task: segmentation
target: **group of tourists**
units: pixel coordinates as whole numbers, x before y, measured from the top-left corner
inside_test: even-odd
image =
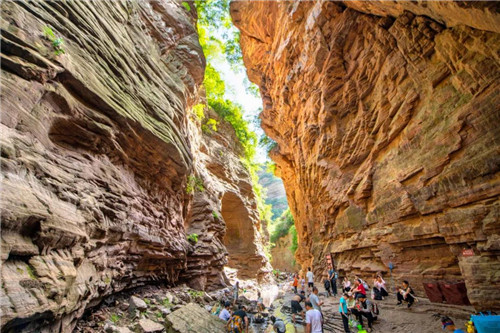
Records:
[[[367,325],[367,332],[371,332],[373,323],[377,320],[379,313],[378,305],[375,301],[384,299],[389,296],[388,289],[381,273],[374,275],[372,289],[364,280],[357,276],[353,276],[352,283],[348,276],[343,277],[341,284],[342,293],[339,302],[339,312],[341,316],[345,332],[350,333],[352,326],[363,327],[366,319]],[[292,284],[294,294],[291,301],[292,319],[293,324],[296,324],[297,315],[301,316],[306,325],[306,333],[323,333],[324,317],[322,309],[323,302],[319,296],[319,291],[315,283],[315,275],[309,266],[304,277],[294,273]],[[219,311],[213,313],[219,316],[219,318],[227,322],[228,332],[240,333],[248,332],[250,323],[246,306],[238,303],[239,282],[236,282],[233,288],[232,297],[232,302],[224,299],[219,306]],[[331,265],[329,269],[324,275],[322,281],[326,292],[325,297],[338,297],[338,273]],[[403,281],[402,286],[396,288],[397,306],[406,303],[409,309],[415,302],[416,298],[413,291],[408,281]],[[275,333],[286,333],[286,326],[282,319],[269,316]],[[258,293],[257,306],[257,311],[261,313],[265,308],[260,293]],[[366,294],[371,290],[370,299]],[[304,304],[305,310],[300,303]]]
[[[388,289],[381,273],[376,273],[373,279],[373,284],[371,290],[371,297],[366,296],[370,288],[367,282],[357,276],[353,276],[352,283],[348,276],[344,277],[341,284],[342,288],[341,296],[339,302],[339,312],[341,315],[345,332],[350,333],[353,325],[359,325],[364,326],[364,319],[367,323],[367,332],[371,332],[373,323],[377,320],[379,313],[378,305],[375,300],[383,300],[389,296]],[[298,274],[293,275],[292,287],[295,294],[291,300],[292,318],[293,323],[296,324],[296,316],[299,315],[306,321],[306,332],[311,333],[322,333],[324,321],[323,314],[321,307],[323,303],[318,296],[318,289],[314,284],[315,277],[310,266],[308,267],[305,277],[307,281],[307,291],[305,288],[305,283],[303,278]],[[338,293],[337,281],[338,279],[338,273],[331,265],[329,271],[324,275],[323,282],[326,297],[337,297]],[[413,290],[410,286],[408,281],[403,281],[402,286],[397,288],[397,306],[406,303],[408,308],[412,306],[416,300]],[[302,310],[301,302],[304,302],[306,311]],[[301,288],[300,293],[298,289],[300,283]],[[306,297],[306,290],[309,295]]]

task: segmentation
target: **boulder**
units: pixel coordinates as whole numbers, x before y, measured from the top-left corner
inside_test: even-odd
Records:
[[[224,332],[225,328],[225,322],[209,313],[202,307],[194,303],[190,303],[186,305],[168,315],[165,319],[167,331],[169,333],[183,333],[192,332],[203,333]]]
[[[139,321],[138,326],[139,326],[143,333],[163,332],[165,327],[161,324],[153,321],[149,319],[144,318],[140,320]]]
[[[147,309],[148,307],[146,303],[141,299],[135,296],[131,296],[129,300],[129,311],[131,311],[131,312],[137,309],[141,311],[143,311]]]

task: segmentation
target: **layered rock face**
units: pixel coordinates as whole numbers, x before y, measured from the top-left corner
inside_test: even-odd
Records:
[[[288,234],[278,239],[271,250],[271,261],[273,269],[278,269],[282,271],[291,272],[297,272],[298,270],[295,259],[294,254],[291,249],[293,240],[292,239],[292,234],[288,232]]]
[[[2,194],[1,199],[1,327],[3,331],[70,332],[85,309],[99,303],[103,297],[127,288],[157,281],[171,285],[184,282],[206,289],[224,285],[223,266],[227,262],[224,241],[226,225],[218,202],[227,192],[239,198],[247,213],[246,237],[252,236],[256,243],[260,240],[258,215],[248,173],[237,157],[234,142],[222,155],[208,156],[216,150],[197,151],[205,147],[234,141],[234,137],[214,137],[204,135],[187,116],[189,108],[200,99],[198,88],[203,80],[205,61],[195,28],[195,10],[187,11],[179,1],[97,2],[31,2],[3,1],[2,6],[2,97],[1,140]],[[257,244],[249,249],[248,257],[254,258],[253,277],[270,269]],[[198,242],[188,242],[186,235],[198,232]],[[56,51],[63,49],[65,54],[56,55]]]
[[[396,281],[409,280],[418,292],[422,292],[422,282],[443,281],[465,281],[470,301],[479,309],[499,308],[500,268],[499,176],[500,118],[499,76],[500,18],[495,4],[464,2],[339,2],[319,1],[274,3],[251,2],[233,2],[231,8],[233,21],[241,30],[241,45],[250,79],[260,86],[264,107],[261,117],[263,129],[279,144],[271,155],[285,184],[289,204],[294,214],[299,239],[298,262],[304,266],[312,265],[318,274],[326,269],[326,255],[332,253],[334,261],[341,274],[359,274],[367,278],[377,271],[388,272],[389,262],[394,266],[393,275]],[[473,249],[474,256],[462,256],[463,248]]]

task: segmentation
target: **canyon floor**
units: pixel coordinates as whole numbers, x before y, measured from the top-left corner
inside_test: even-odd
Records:
[[[210,309],[222,298],[231,296],[231,292],[228,288],[206,293],[193,290],[185,286],[170,288],[159,286],[147,286],[125,292],[107,299],[98,307],[86,313],[75,329],[76,332],[92,333],[97,332],[123,333],[136,332],[225,332],[225,324],[209,313]],[[443,315],[451,317],[459,328],[464,328],[465,323],[474,309],[470,307],[431,303],[427,300],[421,299],[409,310],[406,305],[396,306],[395,296],[391,295],[384,300],[377,303],[381,312],[373,326],[373,332],[435,333],[441,331],[439,318]],[[305,327],[298,316],[298,323],[294,326],[291,321],[290,300],[293,295],[289,281],[283,281],[277,285],[269,285],[261,288],[265,303],[272,302],[272,306],[266,310],[264,318],[272,314],[283,319],[287,325],[287,333],[305,333]],[[325,302],[322,308],[326,318],[324,332],[338,333],[344,332],[341,319],[338,313],[339,297],[325,297],[325,290],[320,287],[320,299]],[[241,281],[242,289],[239,302],[247,305],[252,318],[255,314],[257,286],[254,281]],[[249,332],[258,333],[266,333],[273,332],[269,320],[265,319],[263,323],[253,323]]]

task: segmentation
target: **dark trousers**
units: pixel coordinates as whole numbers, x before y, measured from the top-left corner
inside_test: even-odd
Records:
[[[352,313],[356,316],[360,324],[363,325],[363,320],[362,318],[363,316],[367,318],[368,322],[368,327],[371,328],[372,328],[372,324],[374,320],[374,318],[371,312],[363,312],[357,309],[352,309]]]
[[[294,292],[296,295],[298,293],[297,288],[297,286],[293,286]]]
[[[335,296],[337,296],[337,288],[336,279],[331,279],[331,284],[332,294]]]
[[[343,323],[344,329],[346,333],[350,333],[349,322],[348,316],[343,314],[343,312],[341,315]]]
[[[402,294],[398,292],[397,294],[397,298],[398,302],[408,301],[408,304],[413,304],[415,300],[413,296],[411,294],[407,294],[405,299]]]

